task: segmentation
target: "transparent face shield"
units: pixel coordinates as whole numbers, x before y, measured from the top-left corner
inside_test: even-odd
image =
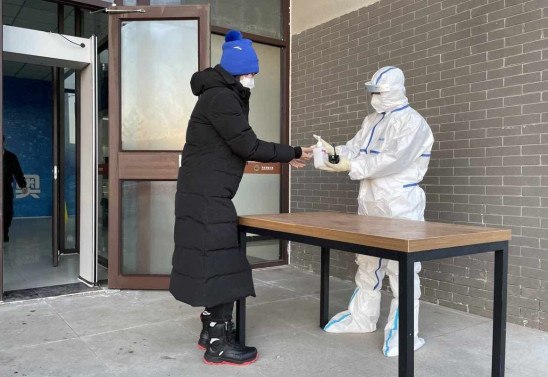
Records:
[[[373,84],[370,82],[366,82],[365,85],[365,90],[370,93],[379,93],[386,92],[390,91],[390,88],[388,84]]]
[[[374,95],[380,95],[380,93],[384,92],[388,92],[390,89],[388,85],[387,84],[379,85],[372,84],[371,82],[366,82],[364,87],[366,92],[366,100],[368,107],[368,111],[369,113],[374,112],[376,112],[375,108],[371,105],[371,101],[372,101]]]
[[[375,111],[374,107],[372,105],[372,99],[374,94],[377,94],[366,91],[366,99],[368,114],[374,113]]]

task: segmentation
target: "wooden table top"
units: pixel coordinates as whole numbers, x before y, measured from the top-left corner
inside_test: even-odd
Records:
[[[507,229],[488,228],[475,226],[375,217],[329,212],[298,212],[281,214],[240,216],[239,224],[245,226],[343,242],[404,252],[416,252],[451,247],[471,245],[511,240],[511,231]]]

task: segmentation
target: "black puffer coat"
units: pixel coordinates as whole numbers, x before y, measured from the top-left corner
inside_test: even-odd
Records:
[[[267,142],[258,139],[248,123],[249,102],[250,92],[219,65],[194,74],[191,80],[192,92],[199,97],[190,119],[178,177],[176,200],[175,247],[172,264],[170,291],[176,299],[191,305],[209,307],[255,295],[250,266],[245,255],[240,254],[237,227],[237,214],[231,199],[235,196],[242,177],[246,161],[273,162],[290,162],[301,150],[285,145]]]

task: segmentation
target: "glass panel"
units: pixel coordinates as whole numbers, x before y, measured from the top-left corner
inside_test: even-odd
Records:
[[[242,30],[246,32],[262,35],[278,39],[283,39],[282,20],[281,7],[280,0],[270,0],[258,2],[251,0],[247,0],[244,5],[244,17],[242,26]],[[229,19],[226,25],[230,25]]]
[[[75,8],[71,6],[64,5],[64,30],[63,34],[68,35],[75,35],[75,15],[74,17]]]
[[[99,55],[98,86],[98,94],[99,98],[98,102],[99,112],[98,143],[98,159],[99,163],[98,176],[98,197],[99,201],[98,232],[98,256],[99,264],[106,267],[108,263],[108,201],[109,197],[108,192],[108,178],[109,126],[108,101],[108,50],[103,50]]]
[[[180,5],[187,4],[190,2],[183,0],[150,0],[150,5]],[[201,4],[206,4],[209,2],[205,0],[206,1],[202,1]]]
[[[248,241],[246,251],[247,249],[247,258],[250,264],[263,263],[263,262],[276,261],[280,260],[280,241],[276,239],[262,239],[262,237],[258,237],[248,234],[248,238],[250,235],[251,237]],[[257,237],[257,240],[253,239]]]
[[[217,26],[229,28],[235,28],[242,31],[274,38],[278,39],[282,39],[282,25],[281,4],[281,0],[174,0],[151,0],[150,5],[166,5],[211,4],[211,24]]]
[[[108,36],[108,15],[103,13],[98,13],[90,14],[88,10],[83,10],[83,18],[82,16],[83,23],[82,38],[90,38],[92,35],[96,35],[97,37],[98,44],[101,44],[102,40]]]
[[[243,215],[258,214],[279,213],[280,209],[280,175],[275,175],[245,174],[238,190],[237,194],[233,200],[238,214]],[[280,244],[278,240],[267,240],[263,241],[252,241],[247,244],[247,255],[250,263],[278,260],[280,259]]]
[[[124,181],[122,187],[122,274],[169,274],[171,270],[171,260],[174,248],[174,238],[173,234],[175,218],[174,213],[174,201],[176,190],[176,181]]]
[[[273,213],[279,213],[280,206],[279,202],[280,186],[280,175],[276,174],[244,174],[243,178],[240,185],[237,193],[233,200],[235,206],[237,210],[238,215],[264,214]]]
[[[60,188],[64,191],[64,203],[61,203],[62,209],[61,217],[64,222],[64,245],[60,245],[62,249],[76,249],[76,227],[77,205],[76,193],[77,191],[77,176],[76,127],[76,103],[75,80],[76,75],[74,71],[65,69],[64,92],[64,140],[61,141],[64,155],[64,187]]]
[[[2,8],[3,24],[8,25],[42,31],[51,32],[57,32],[57,4],[52,2],[37,0],[27,0],[25,1],[3,1]]]
[[[122,150],[181,150],[185,140],[187,123],[196,100],[189,87],[191,77],[198,69],[198,20],[178,20],[174,21],[131,21],[122,23],[121,40],[121,96]]]
[[[255,87],[252,91],[250,102],[250,113],[249,117],[251,126],[258,136],[266,141],[279,142],[280,140],[281,106],[280,102],[281,94],[281,48],[258,43],[253,43],[254,48],[258,56],[260,70],[259,74],[255,76]],[[222,51],[222,45],[224,42],[224,36],[216,35],[211,35],[211,62],[212,66],[219,64]]]

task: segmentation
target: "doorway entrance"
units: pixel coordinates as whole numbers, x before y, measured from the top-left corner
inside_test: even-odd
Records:
[[[4,153],[4,208],[8,208],[12,197],[15,203],[13,224],[8,229],[9,217],[4,210],[4,229],[5,241],[3,245],[3,277],[0,282],[0,292],[63,284],[80,281],[92,286],[98,281],[100,273],[96,261],[97,226],[96,222],[97,166],[97,112],[96,37],[86,39],[8,26],[3,26],[4,70],[3,132],[6,139],[6,149],[12,148],[13,154]],[[15,170],[9,165],[22,166]]]
[[[77,113],[76,71],[28,63],[21,61],[3,61],[4,87],[3,107],[4,111],[3,130],[5,154],[4,173],[4,258],[5,266],[4,291],[10,291],[77,282],[79,261],[77,243],[78,231],[77,180]],[[60,208],[60,215],[55,219],[54,208]],[[59,92],[54,89],[60,83],[62,87]]]

